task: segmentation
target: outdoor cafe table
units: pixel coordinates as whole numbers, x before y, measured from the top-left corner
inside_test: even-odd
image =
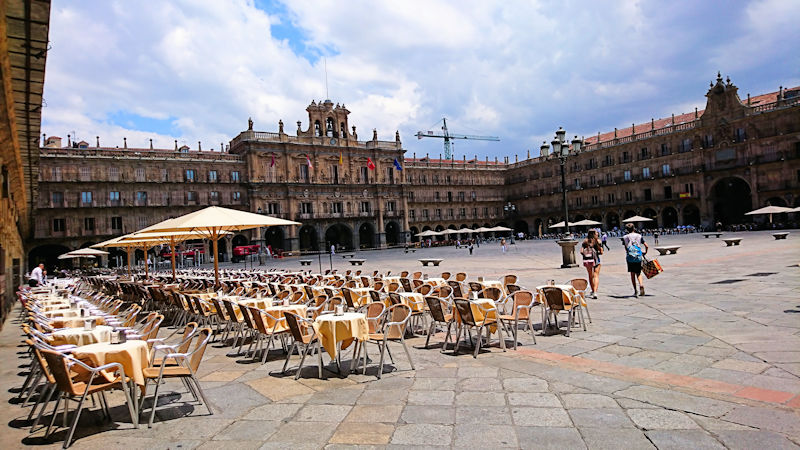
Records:
[[[317,317],[313,325],[316,332],[319,333],[322,345],[331,358],[335,359],[337,355],[337,347],[345,349],[351,344],[354,339],[361,341],[368,339],[369,329],[365,314],[348,312],[341,315],[329,314],[323,314]]]
[[[120,344],[99,343],[78,347],[72,350],[72,354],[75,358],[85,362],[91,366],[97,367],[109,363],[120,363],[124,369],[125,375],[129,377],[138,385],[143,386],[144,382],[143,369],[149,366],[149,349],[146,341],[140,340],[130,340]]]
[[[502,281],[496,280],[486,280],[478,282],[485,288],[498,288],[503,294],[507,294],[507,292],[505,286],[504,286]]]
[[[100,325],[96,326],[94,330],[85,330],[82,328],[69,328],[53,332],[49,338],[49,343],[54,346],[65,345],[70,344],[79,346],[83,346],[97,343],[110,342],[111,338],[112,327]]]
[[[398,292],[398,294],[402,300],[403,304],[409,306],[413,312],[418,312],[424,310],[424,305],[425,303],[423,295],[419,293],[414,293]],[[390,300],[387,298],[385,301],[388,307],[391,304]]]
[[[39,305],[39,309],[44,312],[54,312],[56,311],[70,309],[71,307],[70,302],[53,304],[43,305]]]
[[[103,316],[89,316],[87,317],[59,318],[55,318],[51,320],[50,325],[54,328],[78,328],[84,326],[84,320],[95,319],[97,324],[100,325],[105,324],[105,320]]]
[[[283,305],[279,305],[262,308],[259,309],[273,317],[263,316],[268,330],[272,330],[274,326],[275,332],[280,332],[288,329],[288,326],[285,321],[280,321],[275,328],[276,322],[271,318],[279,320],[283,318],[285,313],[288,312],[293,313],[301,317],[306,317],[307,310],[307,306],[302,304],[297,304]]]
[[[356,307],[361,306],[370,302],[370,296],[369,292],[373,288],[355,288],[351,290],[353,297],[353,301]]]
[[[80,309],[63,309],[59,310],[55,310],[43,312],[43,316],[50,318],[72,318],[80,316]]]

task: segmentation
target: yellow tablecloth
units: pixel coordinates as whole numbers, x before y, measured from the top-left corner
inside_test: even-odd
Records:
[[[308,308],[304,305],[293,304],[288,306],[280,305],[263,308],[263,311],[269,314],[274,318],[279,320],[284,317],[284,313],[288,311],[305,319]],[[263,315],[268,330],[272,330],[275,325],[275,320],[265,315]],[[286,322],[282,320],[275,329],[275,332],[280,332],[288,329]]]
[[[95,367],[114,362],[122,364],[126,376],[131,377],[137,385],[144,385],[143,369],[149,366],[149,349],[146,341],[136,340],[131,340],[121,344],[98,343],[79,347],[73,350],[73,356],[78,359],[83,361],[90,365]]]
[[[69,344],[83,346],[98,343],[110,342],[111,338],[112,327],[100,325],[93,330],[88,331],[81,328],[72,328],[55,332],[50,335],[50,344],[56,346]]]
[[[370,288],[356,288],[351,290],[353,297],[353,301],[356,306],[361,306],[366,304],[371,301],[369,293],[372,289]]]
[[[501,281],[497,280],[485,280],[479,284],[483,285],[486,289],[486,287],[492,287],[500,289],[500,290],[503,294],[507,294],[505,287]]]
[[[258,299],[248,298],[240,299],[235,302],[240,305],[254,307],[261,309],[272,307],[273,302],[271,297],[267,298]]]
[[[42,313],[45,317],[52,318],[71,318],[80,316],[80,309],[63,309],[59,310],[47,311]]]
[[[346,313],[340,316],[332,314],[326,314],[318,316],[314,323],[314,327],[321,337],[321,343],[331,358],[335,358],[337,353],[337,343],[341,342],[341,349],[345,349],[352,343],[353,339],[364,340],[368,339],[368,325],[366,319],[366,315],[361,313]]]
[[[424,310],[424,298],[422,294],[418,293],[407,293],[398,293],[402,300],[404,304],[408,305],[412,310],[412,311],[416,312]],[[387,297],[388,306],[391,304]]]
[[[84,321],[88,319],[95,319],[97,324],[100,325],[105,324],[104,318],[100,316],[90,316],[86,317],[64,318],[56,318],[50,321],[52,328],[82,328],[84,325]]]

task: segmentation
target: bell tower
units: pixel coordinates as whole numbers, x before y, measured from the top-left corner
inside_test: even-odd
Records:
[[[311,104],[306,108],[309,118],[309,123],[308,128],[304,131],[298,126],[298,136],[309,137],[327,137],[335,139],[350,139],[348,116],[350,112],[344,105],[334,104],[330,99],[317,103],[312,100]]]

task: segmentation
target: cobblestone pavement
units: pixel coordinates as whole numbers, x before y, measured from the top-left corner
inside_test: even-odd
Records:
[[[295,382],[293,369],[285,376],[280,373],[285,355],[274,349],[264,366],[241,356],[228,356],[232,348],[216,343],[208,349],[199,374],[214,414],[193,402],[180,383],[169,383],[153,428],[132,429],[119,395],[111,396],[113,423],[101,422],[96,412],[84,414],[74,448],[337,448],[357,445],[364,448],[413,447],[637,448],[797,448],[800,436],[800,233],[793,232],[786,241],[776,241],[766,232],[736,234],[744,238],[740,247],[725,247],[719,239],[690,235],[661,237],[661,244],[682,245],[677,255],[659,256],[666,272],[646,282],[646,297],[633,298],[620,241],[613,239],[602,265],[600,298],[590,302],[591,321],[586,332],[576,329],[569,335],[538,336],[535,346],[529,334],[520,332],[519,350],[502,351],[495,343],[474,360],[468,348],[457,356],[440,352],[443,334],[433,335],[431,349],[423,349],[424,338],[409,339],[416,370],[412,370],[399,347],[394,353],[395,362],[381,380],[376,380],[374,362],[366,375],[337,376],[333,365],[326,366],[326,379],[318,380],[313,362]],[[560,281],[585,276],[584,268],[560,269],[560,249],[551,241],[519,242],[503,255],[495,242],[480,246],[471,257],[464,249],[425,249],[405,255],[401,250],[362,253],[365,271],[416,269],[419,256],[444,258],[440,268],[419,268],[428,274],[463,271],[475,276],[497,277],[506,273],[519,273],[522,286],[532,287],[553,278]],[[0,435],[1,448],[32,446],[57,448],[65,432],[59,431],[48,444],[42,438],[43,432],[27,435],[26,412],[14,399],[27,369],[20,353],[18,326],[11,320],[0,334],[2,417],[7,425]],[[279,267],[300,268],[296,259],[269,263]],[[337,256],[332,265],[345,271],[347,263]]]

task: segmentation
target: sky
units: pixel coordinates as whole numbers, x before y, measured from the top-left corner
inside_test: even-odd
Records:
[[[399,130],[407,156],[438,155],[443,152],[441,139],[416,139],[416,131],[438,130],[445,116],[451,133],[498,136],[501,142],[456,140],[453,154],[494,158],[536,156],[543,140],[551,141],[559,125],[570,135],[587,136],[704,107],[708,84],[720,71],[739,87],[741,97],[776,91],[779,86],[799,86],[800,2],[783,0],[721,1],[566,1],[407,0],[401,1],[164,0],[118,1],[53,0],[45,84],[42,132],[66,138],[68,133],[93,145],[99,135],[101,146],[122,146],[124,136],[129,146],[173,148],[175,140],[195,150],[201,140],[203,150],[218,149],[246,128],[250,116],[257,131],[277,131],[280,118],[291,135],[298,120],[308,127],[307,104],[327,98],[346,105],[362,139],[369,139],[374,127],[380,140],[394,140],[394,130]]]

